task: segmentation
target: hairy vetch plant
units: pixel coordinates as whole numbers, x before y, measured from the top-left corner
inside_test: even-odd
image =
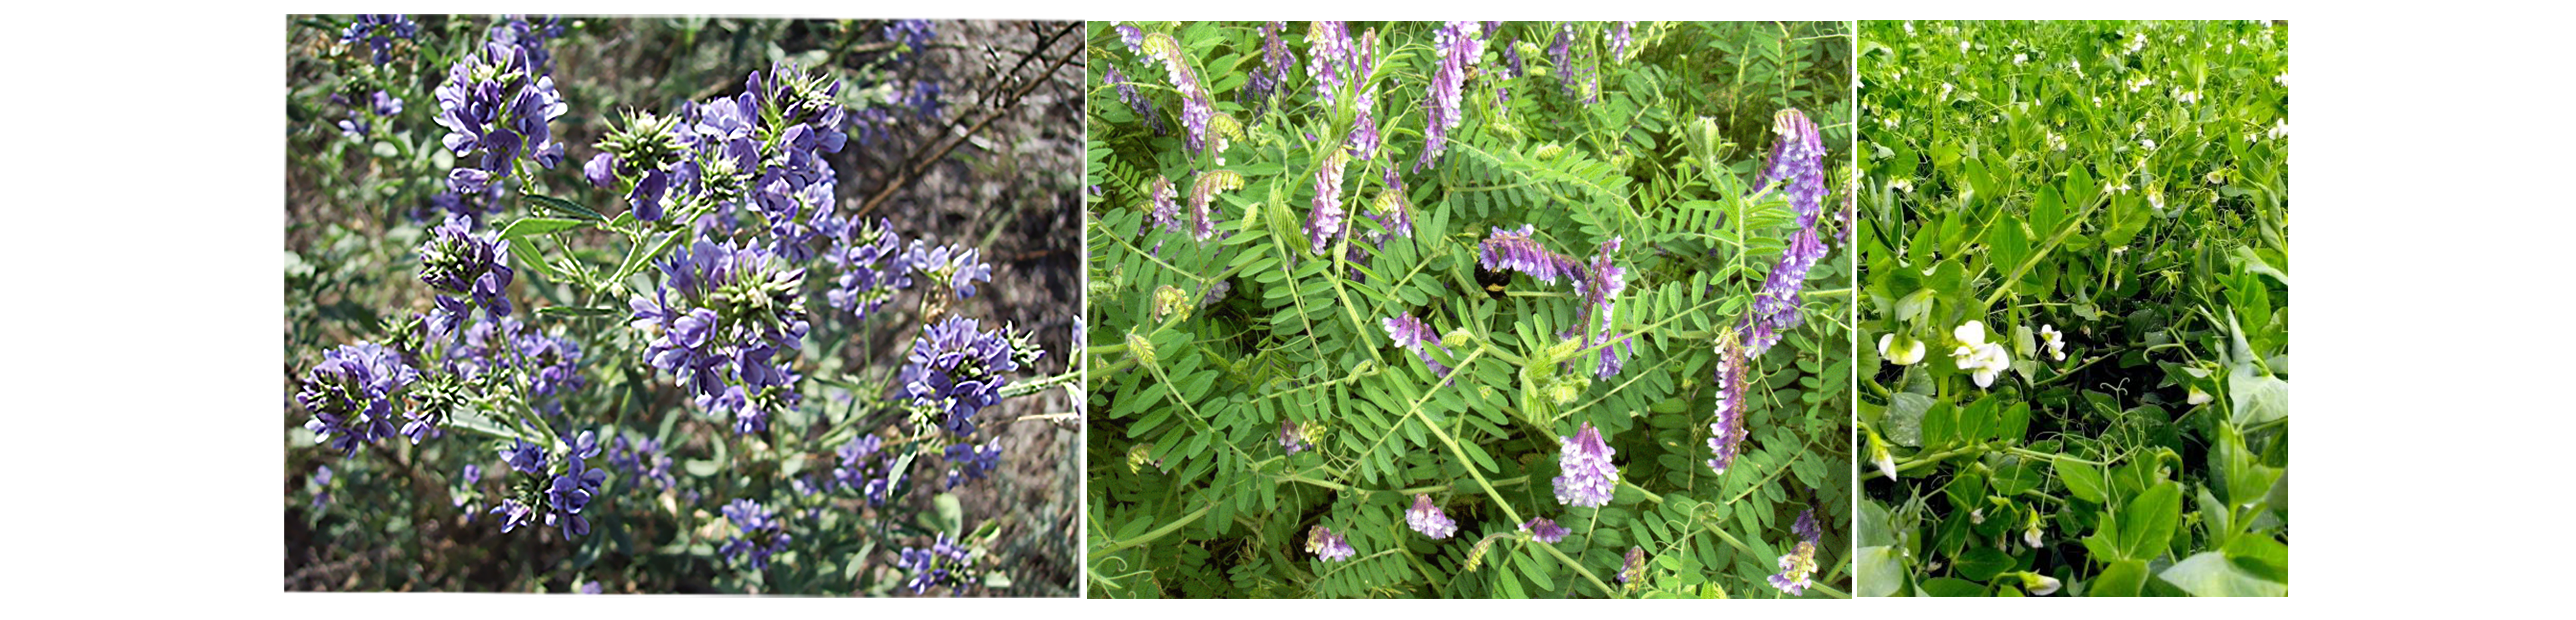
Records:
[[[1089,134],[1090,357],[1090,593],[1116,597],[1842,596],[1850,581],[1843,554],[1849,503],[1850,253],[1842,245],[1852,129],[1844,98],[1851,39],[1838,23],[1322,22],[1307,23],[1093,23]],[[1552,76],[1582,76],[1579,92]]]
[[[1859,410],[1868,463],[1858,527],[1859,596],[2278,596],[2287,594],[2288,327],[2287,27],[2277,23],[1872,23],[1862,26],[1864,198],[1855,231],[1864,255],[1863,388]]]

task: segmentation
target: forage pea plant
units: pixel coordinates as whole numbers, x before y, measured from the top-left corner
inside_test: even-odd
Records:
[[[1850,255],[1845,246],[1851,126],[1844,93],[1852,39],[1842,23],[1501,22],[1094,23],[1090,26],[1089,271],[1090,460],[1089,581],[1093,596],[1790,597],[1844,596],[1849,492]]]
[[[410,145],[369,151],[396,161],[363,166],[371,195],[476,207],[428,211],[424,231],[396,222],[373,241],[342,232],[340,245],[395,246],[382,260],[407,278],[351,281],[396,291],[332,291],[338,300],[297,317],[374,316],[373,325],[290,326],[292,462],[314,464],[289,497],[310,518],[290,523],[290,538],[381,547],[343,561],[372,563],[421,553],[426,574],[379,573],[327,587],[945,595],[1014,593],[1014,575],[1029,575],[1024,540],[1003,535],[1010,513],[977,514],[1015,469],[1063,470],[1031,459],[1029,427],[1072,427],[1071,415],[1044,413],[1042,393],[1078,386],[1078,375],[1032,326],[1001,319],[995,296],[1027,290],[1021,265],[987,251],[998,231],[941,235],[918,219],[871,212],[860,192],[898,193],[921,176],[873,177],[848,168],[874,148],[927,157],[937,144],[908,144],[899,136],[946,135],[948,130],[894,131],[897,119],[946,125],[949,114],[1004,115],[1010,103],[949,110],[902,67],[933,49],[940,25],[927,22],[744,22],[742,36],[795,36],[824,46],[727,75],[694,97],[664,106],[657,97],[579,92],[620,65],[559,65],[555,51],[604,56],[603,38],[693,36],[702,22],[665,23],[506,18],[470,28],[467,18],[364,17],[299,21],[343,33],[324,58],[417,116],[360,110],[373,136]],[[431,61],[403,55],[450,49],[438,71],[378,71]],[[416,546],[402,538],[437,538],[467,551]],[[669,64],[716,61],[682,49]],[[337,340],[297,348],[300,332]],[[619,99],[641,103],[585,108],[582,103]],[[409,148],[431,149],[435,156],[408,161]],[[505,581],[475,573],[528,571]]]
[[[1863,251],[1863,391],[1859,407],[1866,457],[1856,561],[1859,596],[2277,596],[2287,595],[2288,322],[2287,27],[2262,22],[1867,24],[1862,25],[1865,195],[1856,234]]]

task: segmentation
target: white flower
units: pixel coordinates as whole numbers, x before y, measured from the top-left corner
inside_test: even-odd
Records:
[[[2066,357],[2062,350],[2064,342],[2062,335],[2054,326],[2044,324],[2039,333],[2046,349],[2055,361],[2064,361]]]
[[[1967,40],[1962,40],[1959,44],[1960,50],[1963,52],[1969,51],[1971,47],[1971,42]]]
[[[2027,53],[2017,53],[2014,57],[2013,61],[2015,65],[2021,65],[2027,62]]]
[[[1954,328],[1953,335],[1960,343],[1951,354],[1957,369],[1972,371],[1972,380],[1981,388],[1990,387],[1998,374],[2010,366],[2009,352],[1999,343],[1985,342],[1985,328],[1981,322],[1973,320]]]
[[[1971,515],[1972,523],[1981,525],[1984,520],[1981,507],[1978,509],[1973,509]]]
[[[1954,85],[1948,82],[1943,82],[1941,85],[1941,98],[1947,99],[1954,90]]]
[[[2269,138],[2286,140],[2290,133],[2286,118],[2276,120],[2275,125],[2266,134]]]
[[[2135,34],[2127,50],[2131,54],[2136,54],[2141,50],[2147,42],[2147,38],[2143,31]]]
[[[2032,575],[2037,582],[2034,586],[2025,579],[2029,594],[2040,596],[2046,596],[2054,593],[2059,590],[2062,585],[2061,581],[2045,575]]]
[[[1910,21],[1903,23],[1904,30],[1909,37],[1915,35],[1916,33],[1914,26]]]
[[[1910,179],[1897,179],[1889,182],[1890,188],[1901,190],[1911,194],[1913,188],[1913,184]]]
[[[1897,475],[1897,471],[1895,465],[1889,452],[1881,449],[1874,460],[1876,465],[1884,476],[1891,480],[1896,479]]]
[[[2156,142],[2152,138],[2142,139],[2141,143],[2144,149],[2150,151],[2156,150],[2157,146]]]
[[[2023,540],[2029,547],[2038,548],[2042,546],[2043,541],[2038,520],[2033,520],[2025,530]]]
[[[2133,189],[2133,187],[2129,185],[2123,180],[2118,180],[2102,188],[2106,191],[2115,194],[2124,194]]]
[[[2045,140],[2048,146],[2053,150],[2061,152],[2067,150],[2067,143],[2063,136],[2052,131],[2047,131],[2045,135]]]
[[[2198,405],[2211,402],[2214,398],[2209,394],[2203,391],[2194,385],[2188,389],[2186,401],[2188,405]]]
[[[2186,91],[2179,91],[2175,96],[2177,101],[2184,104],[2191,104],[2196,103],[2199,99],[2199,94],[2195,91]]]
[[[2159,215],[2164,212],[2165,205],[2161,191],[2147,193],[2147,197],[2151,205]]]
[[[1927,348],[1921,341],[1909,337],[1900,339],[1896,333],[1883,334],[1878,343],[1878,351],[1881,357],[1894,364],[1902,366],[1920,362],[1926,354]]]

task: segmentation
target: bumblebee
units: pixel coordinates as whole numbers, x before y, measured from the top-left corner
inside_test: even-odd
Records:
[[[1490,270],[1480,265],[1474,270],[1474,279],[1483,288],[1485,293],[1495,300],[1501,300],[1506,297],[1508,286],[1511,280],[1511,274]]]

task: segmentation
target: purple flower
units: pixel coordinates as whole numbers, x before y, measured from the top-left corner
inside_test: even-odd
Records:
[[[333,476],[333,472],[328,465],[321,465],[310,479],[310,485],[314,488],[311,506],[315,510],[320,510],[329,500],[329,484]]]
[[[640,481],[655,481],[666,489],[677,482],[668,469],[674,460],[664,452],[658,440],[648,438],[633,442],[623,435],[615,438],[609,454],[609,463],[622,474]]]
[[[1278,440],[1280,445],[1286,453],[1292,455],[1311,447],[1299,425],[1292,420],[1282,420]]]
[[[1573,437],[1561,437],[1560,464],[1562,475],[1553,480],[1556,497],[1561,503],[1574,506],[1595,507],[1607,505],[1613,497],[1618,480],[1618,471],[1612,460],[1616,450],[1607,446],[1597,429],[1586,420]]]
[[[1621,21],[1607,34],[1611,57],[1614,61],[1625,56],[1625,51],[1632,41],[1631,30],[1636,21]]]
[[[1311,23],[1306,38],[1311,58],[1306,71],[1315,82],[1318,98],[1327,106],[1334,105],[1335,93],[1343,84],[1356,77],[1348,75],[1354,47],[1345,23],[1340,21],[1316,21]]]
[[[968,561],[969,552],[943,532],[937,535],[932,546],[927,549],[905,548],[901,550],[897,567],[912,575],[903,586],[914,595],[921,595],[935,587],[947,587],[953,596],[971,583],[966,574],[971,567]]]
[[[1462,92],[1467,70],[1481,58],[1482,42],[1477,36],[1479,25],[1472,21],[1449,21],[1436,33],[1434,47],[1441,55],[1440,64],[1432,76],[1425,102],[1426,113],[1425,146],[1413,169],[1418,172],[1424,165],[1436,160],[1445,149],[1447,133],[1458,126],[1463,119],[1463,105]]]
[[[498,243],[498,232],[480,236],[470,233],[471,219],[452,216],[432,231],[431,236],[418,250],[421,256],[420,280],[439,292],[441,298],[457,295],[470,295],[490,318],[497,319],[510,315],[513,307],[505,293],[513,278],[513,270],[507,266],[508,248]]]
[[[770,361],[780,351],[797,351],[811,326],[803,310],[803,268],[789,268],[768,248],[704,243],[675,251],[658,264],[666,279],[646,296],[630,299],[631,325],[645,333],[644,359],[650,366],[672,372],[680,385],[706,409],[733,413],[738,432],[757,432],[765,427],[768,413],[792,408],[802,397],[793,387],[800,378],[791,367]]]
[[[602,587],[600,582],[596,580],[592,580],[587,582],[583,582],[578,588],[579,594],[592,595],[602,594]]]
[[[1383,319],[1382,326],[1396,346],[1406,349],[1423,361],[1437,376],[1446,377],[1451,370],[1436,360],[1426,349],[1425,344],[1437,346],[1446,354],[1454,354],[1440,339],[1439,335],[1426,323],[1407,313]]]
[[[1622,567],[1616,576],[1617,580],[1624,584],[1635,584],[1641,581],[1644,573],[1645,565],[1645,557],[1642,546],[1633,546],[1623,557]]]
[[[1822,211],[1822,201],[1828,191],[1822,162],[1827,153],[1817,127],[1797,109],[1786,109],[1775,114],[1774,131],[1779,136],[1762,174],[1762,181],[1765,185],[1784,183],[1786,192],[1803,228],[1813,228]]]
[[[1131,54],[1139,54],[1143,53],[1142,45],[1144,41],[1144,34],[1140,28],[1132,24],[1118,24],[1114,28],[1119,35],[1120,40],[1130,49]]]
[[[1148,122],[1157,136],[1165,135],[1168,129],[1158,112],[1154,107],[1151,99],[1139,93],[1136,88],[1136,82],[1114,66],[1110,66],[1106,71],[1103,78],[1104,83],[1114,87],[1119,94],[1121,101],[1129,105],[1132,112],[1139,118]]]
[[[1369,160],[1377,151],[1382,139],[1374,115],[1376,88],[1372,85],[1355,94],[1353,129],[1344,142],[1354,159]],[[1371,30],[1358,40],[1357,44],[1352,50],[1350,71],[1353,78],[1364,78],[1373,71],[1375,45],[1377,39],[1375,31]]]
[[[1201,173],[1191,189],[1190,196],[1192,237],[1197,241],[1204,242],[1214,237],[1217,233],[1215,219],[1222,216],[1217,214],[1214,199],[1219,193],[1240,188],[1244,182],[1240,173],[1226,170],[1217,170]]]
[[[418,380],[419,373],[402,362],[397,352],[380,345],[362,342],[325,351],[323,360],[310,370],[297,397],[313,417],[303,426],[315,434],[315,443],[327,442],[346,457],[353,456],[362,444],[371,444],[394,435],[393,416],[398,394]]]
[[[1825,253],[1826,249],[1811,228],[1800,228],[1766,278],[1763,288],[1757,293],[1746,321],[1744,342],[1753,355],[1759,356],[1778,341],[1779,331],[1797,326],[1803,320],[1798,308],[1801,302],[1801,290],[1810,270]]]
[[[530,49],[506,40],[487,40],[479,54],[470,54],[449,69],[448,79],[433,92],[439,105],[438,123],[449,130],[441,142],[457,157],[462,170],[478,170],[479,174],[451,172],[450,187],[459,193],[476,193],[483,184],[511,177],[517,168],[512,163],[522,156],[551,169],[553,160],[536,157],[541,153],[561,154],[561,146],[552,142],[549,124],[569,110],[543,67],[533,63]]]
[[[1182,119],[1185,146],[1193,153],[1201,152],[1205,147],[1209,123],[1214,117],[1213,105],[1206,86],[1183,56],[1180,44],[1168,34],[1158,32],[1144,36],[1143,52],[1162,62],[1175,89],[1179,91],[1182,99]]]
[[[981,445],[969,444],[953,444],[945,448],[944,455],[951,465],[947,482],[947,487],[954,488],[967,479],[981,480],[998,467],[1001,451],[999,438],[995,438]]]
[[[1803,590],[1811,584],[1812,575],[1818,568],[1815,559],[1818,546],[1815,542],[1801,541],[1794,546],[1792,551],[1779,557],[1777,562],[1782,572],[1768,577],[1767,581],[1777,589],[1791,596],[1803,595]]]
[[[862,320],[892,299],[896,292],[911,287],[910,266],[901,260],[901,241],[891,232],[889,219],[881,218],[872,225],[851,223],[838,235],[835,247],[823,255],[844,270],[834,281],[835,287],[826,291],[827,302],[836,308],[853,313]]]
[[[1570,533],[1569,529],[1558,524],[1553,520],[1541,517],[1535,517],[1519,525],[1517,529],[1531,534],[1535,541],[1552,544],[1560,541]]]
[[[1597,312],[1597,332],[1586,334],[1586,344],[1609,341],[1615,333],[1615,304],[1625,285],[1624,270],[1612,263],[1612,254],[1619,249],[1623,239],[1615,236],[1598,247],[1596,257],[1585,274],[1582,287],[1586,304],[1579,317]],[[1600,352],[1600,361],[1596,369],[1596,377],[1606,378],[1620,373],[1622,361],[1617,352],[1619,345],[1605,345]],[[1633,353],[1633,337],[1622,343]]]
[[[504,499],[501,504],[492,508],[489,513],[502,515],[502,533],[508,533],[519,527],[532,526],[535,522],[535,510],[516,499]]]
[[[1406,513],[1407,524],[1414,530],[1434,539],[1445,539],[1454,535],[1458,526],[1438,508],[1427,494],[1418,494],[1414,504]]]
[[[1019,369],[1006,334],[998,330],[980,330],[977,320],[951,315],[925,328],[915,340],[904,367],[897,374],[902,397],[911,400],[913,406],[945,416],[941,426],[957,437],[971,436],[977,428],[971,417],[978,411],[1000,401],[1000,389],[1009,380],[1002,374]]]
[[[1257,28],[1262,37],[1262,51],[1263,65],[1251,73],[1242,96],[1256,118],[1263,113],[1280,86],[1285,84],[1297,70],[1297,60],[1280,36],[1288,27],[1282,21],[1271,21]]]
[[[550,510],[545,516],[545,524],[560,528],[567,536],[586,536],[590,531],[590,523],[580,514],[597,495],[604,483],[606,475],[604,471],[586,467],[580,450],[576,449],[564,459],[564,470],[548,482],[544,495]],[[590,450],[595,453],[595,441],[591,441]],[[586,431],[582,437],[588,439],[593,436]]]
[[[342,32],[338,42],[344,45],[366,44],[371,51],[372,64],[380,66],[389,63],[391,59],[390,52],[393,38],[416,39],[418,28],[417,24],[404,15],[358,15]]]
[[[1479,244],[1480,266],[1491,271],[1517,271],[1549,284],[1555,284],[1561,279],[1580,281],[1584,278],[1583,267],[1575,259],[1546,250],[1533,239],[1534,227],[1525,223],[1519,230],[1508,230],[1498,227],[1493,228],[1490,235]]]
[[[783,523],[771,512],[752,499],[735,499],[720,510],[737,531],[720,543],[717,552],[728,562],[741,560],[754,570],[766,570],[771,556],[784,551],[794,537],[783,530]]]
[[[1335,149],[1317,172],[1312,210],[1306,227],[1311,244],[1311,253],[1322,255],[1332,239],[1341,233],[1345,224],[1346,212],[1342,209],[1340,196],[1344,169],[1349,160],[1339,149]]]
[[[1311,527],[1305,546],[1306,550],[1317,555],[1319,559],[1326,561],[1345,561],[1355,556],[1355,549],[1350,546],[1344,537],[1321,525]]]
[[[1148,198],[1151,205],[1149,213],[1149,224],[1162,227],[1168,231],[1179,232],[1182,226],[1178,209],[1178,192],[1173,182],[1167,177],[1158,175],[1155,181],[1148,189]]]
[[[1792,526],[1792,533],[1811,543],[1819,543],[1821,538],[1821,529],[1814,515],[1814,509],[1811,507],[1803,510]]]
[[[1717,474],[1724,474],[1741,450],[1747,432],[1744,406],[1747,391],[1746,372],[1750,359],[1746,357],[1736,335],[1722,332],[1717,350],[1718,358],[1715,381],[1717,391],[1715,419],[1710,426],[1711,438],[1707,441],[1714,457],[1705,463]]]
[[[914,55],[926,50],[931,39],[937,35],[935,25],[931,20],[908,19],[906,20],[893,20],[884,28],[884,36],[888,42],[899,42],[904,46],[889,56],[894,60],[899,60],[909,55]]]
[[[512,443],[501,448],[499,454],[504,463],[513,469],[522,473],[536,474],[542,471],[545,459],[545,451],[538,445],[530,443],[522,439],[513,439]]]

